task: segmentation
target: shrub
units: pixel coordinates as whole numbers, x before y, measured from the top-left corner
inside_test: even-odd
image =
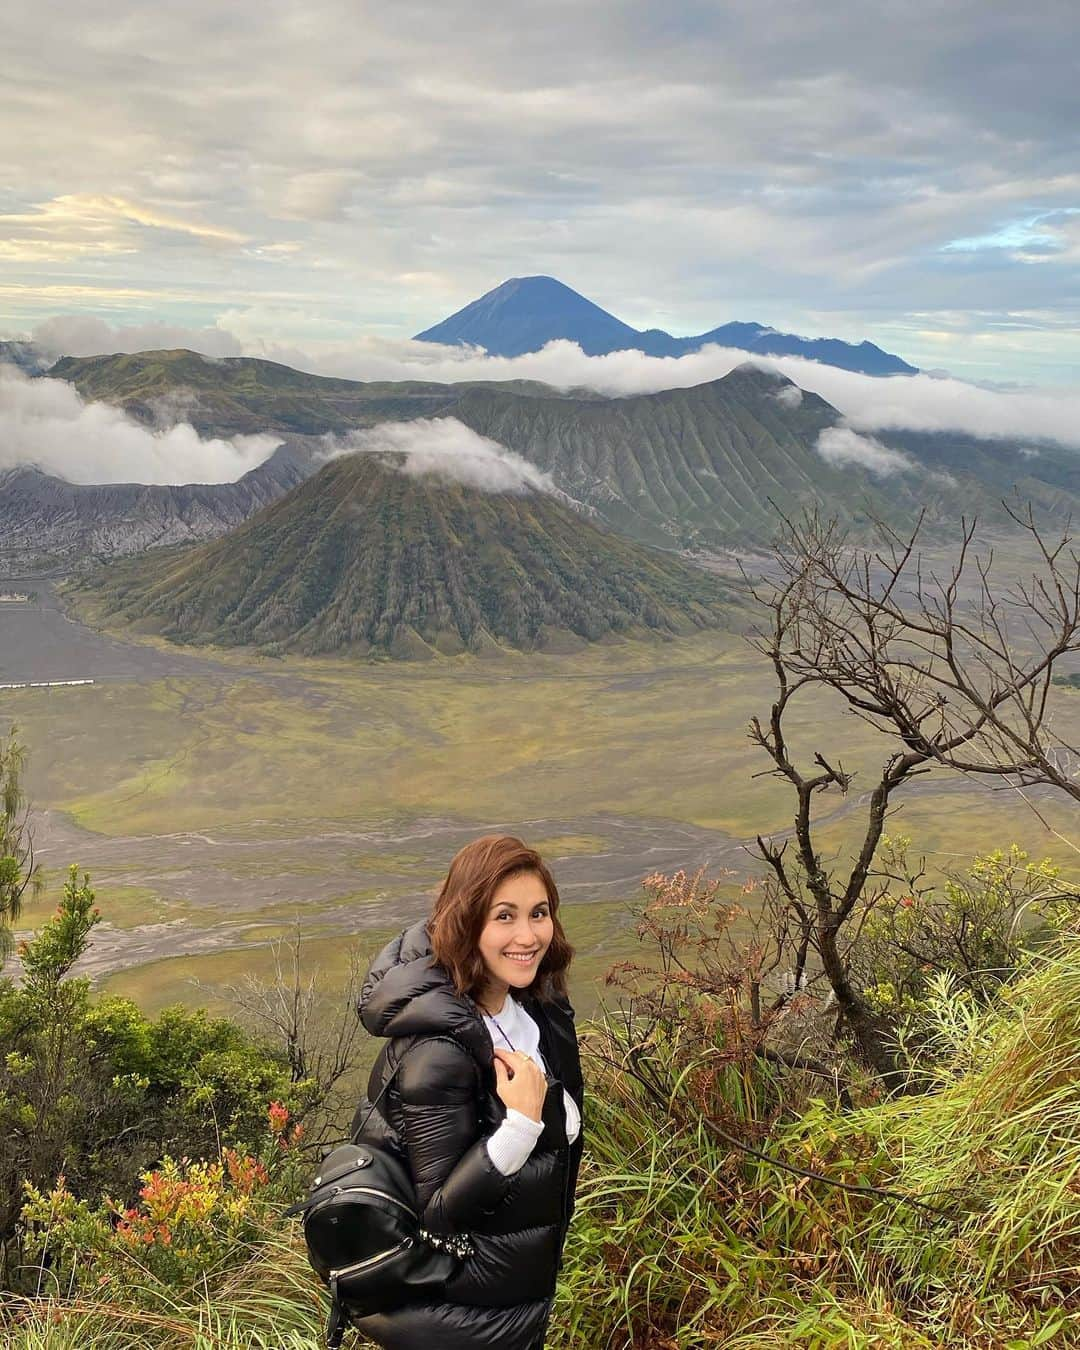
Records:
[[[56,914],[19,950],[22,984],[0,979],[0,1193],[0,1287],[16,1287],[24,1260],[16,1228],[26,1180],[39,1189],[50,1187],[62,1171],[68,1193],[95,1208],[105,1193],[132,1201],[138,1174],[157,1168],[165,1157],[220,1158],[224,1147],[251,1152],[266,1133],[266,1102],[278,1101],[299,1118],[314,1097],[310,1083],[293,1083],[286,1060],[227,1020],[210,1018],[204,1012],[172,1007],[151,1021],[128,999],[93,998],[88,981],[69,974],[99,917],[89,880],[72,869]]]
[[[1047,859],[1035,863],[1017,844],[976,856],[965,872],[947,876],[940,886],[927,886],[908,863],[909,839],[883,836],[877,865],[895,885],[869,906],[851,953],[851,969],[869,1004],[895,1024],[918,1013],[936,976],[951,976],[979,1002],[990,1002],[1032,949],[1075,916],[1077,896],[1061,883],[1061,869]]]

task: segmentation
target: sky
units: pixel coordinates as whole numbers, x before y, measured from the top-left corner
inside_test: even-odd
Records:
[[[905,0],[821,0],[811,7],[782,0],[614,0],[478,3],[468,0],[238,0],[159,5],[110,0],[7,1],[0,32],[0,337],[82,332],[84,348],[104,350],[117,329],[225,355],[241,351],[348,352],[406,339],[512,275],[552,274],[634,325],[692,334],[731,320],[754,320],[799,333],[871,340],[922,367],[996,385],[1080,386],[1080,10],[1072,0]]]

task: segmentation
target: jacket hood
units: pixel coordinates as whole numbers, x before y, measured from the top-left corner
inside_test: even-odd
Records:
[[[491,1038],[475,1005],[457,993],[446,970],[434,962],[426,918],[414,924],[389,942],[375,959],[361,988],[358,1010],[363,1027],[372,1035],[388,1038],[439,1035],[455,1038],[483,1065],[492,1067],[494,1059]]]

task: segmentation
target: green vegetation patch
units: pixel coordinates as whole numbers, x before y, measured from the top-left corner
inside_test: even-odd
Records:
[[[154,891],[143,887],[112,883],[96,887],[100,902],[106,912],[106,926],[129,930],[147,924],[167,923],[179,919],[191,920],[195,915],[189,908],[175,901],[166,900]],[[19,928],[36,929],[53,915],[62,889],[59,876],[53,875],[43,892],[24,906],[19,919]]]

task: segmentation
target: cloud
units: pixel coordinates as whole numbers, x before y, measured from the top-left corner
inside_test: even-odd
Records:
[[[78,356],[138,352],[150,350],[187,348],[212,357],[236,356],[242,353],[241,344],[232,334],[215,327],[196,329],[158,322],[116,326],[94,316],[69,314],[51,317],[35,327],[31,336],[35,345],[55,359],[63,355]]]
[[[794,409],[801,406],[803,399],[803,392],[797,385],[789,384],[778,390],[773,396],[776,401],[787,409]]]
[[[344,438],[329,440],[330,459],[356,453],[389,455],[391,463],[403,473],[416,477],[430,475],[489,493],[509,493],[521,495],[534,490],[559,495],[550,476],[498,442],[478,434],[454,418],[445,417],[400,423],[390,423],[354,432]]]
[[[84,403],[74,387],[62,381],[46,378],[29,379],[10,365],[0,365],[0,472],[28,464],[77,484],[134,482],[148,484],[215,483],[233,481],[265,460],[281,440],[265,435],[203,440],[188,423],[151,431],[135,422],[119,409],[103,403]]]
[[[905,455],[884,445],[874,438],[860,435],[849,427],[838,426],[824,429],[818,436],[815,449],[827,463],[839,467],[851,465],[860,466],[880,477],[887,477],[897,473],[911,470],[914,466],[911,460]]]
[[[1055,441],[1080,449],[1080,390],[1030,388],[994,389],[933,375],[871,377],[795,357],[766,358],[735,349],[710,346],[681,357],[656,358],[631,350],[587,357],[574,342],[552,341],[539,352],[512,358],[488,356],[478,349],[370,338],[347,344],[324,344],[307,348],[245,344],[246,354],[259,355],[316,373],[362,380],[424,380],[440,382],[537,380],[564,392],[581,389],[618,397],[689,387],[724,377],[737,366],[748,362],[785,376],[801,389],[816,393],[839,410],[849,424],[863,431],[898,429],[959,432],[985,439],[1008,438]]]
[[[234,230],[185,219],[173,213],[114,195],[81,193],[59,195],[47,201],[32,203],[25,211],[0,213],[0,259],[13,262],[62,262],[88,255],[132,254],[139,251],[141,231],[160,231],[215,245],[244,243],[246,236]]]
[[[984,439],[1050,440],[1080,449],[1080,390],[1045,388],[992,389],[953,379],[926,375],[873,379],[822,366],[803,371],[802,377],[785,362],[779,363],[786,373],[837,406],[851,424],[867,430],[907,429],[926,431],[959,431]]]
[[[952,431],[986,439],[1003,438],[1032,443],[1051,440],[1080,450],[1080,390],[1036,387],[989,388],[936,374],[874,378],[796,357],[767,358],[713,345],[683,357],[657,358],[632,350],[587,357],[575,343],[554,341],[538,352],[515,358],[491,357],[478,349],[368,336],[341,342],[310,340],[301,346],[260,340],[259,325],[243,326],[238,315],[228,317],[228,325],[196,329],[170,325],[112,326],[99,319],[68,315],[47,321],[34,330],[34,342],[53,353],[89,354],[183,346],[217,359],[241,354],[276,361],[311,373],[367,381],[426,381],[441,382],[536,380],[563,392],[587,390],[615,398],[687,387],[719,379],[746,361],[789,378],[798,387],[784,386],[773,397],[793,408],[804,390],[815,393],[837,408],[849,426],[864,433],[895,430]]]

